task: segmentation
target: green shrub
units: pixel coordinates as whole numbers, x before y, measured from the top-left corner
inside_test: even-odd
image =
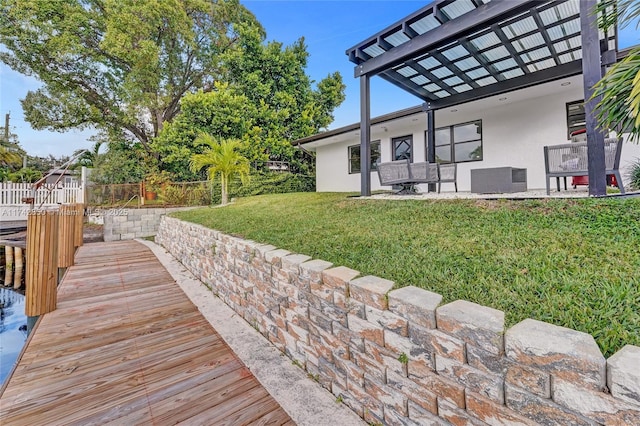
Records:
[[[629,168],[627,176],[630,182],[630,189],[634,191],[640,190],[640,158],[636,158]]]
[[[211,194],[208,182],[196,182],[194,183],[174,183],[165,185],[159,195],[160,198],[163,203],[169,205],[211,205]]]
[[[229,194],[230,198],[246,197],[267,194],[291,193],[296,192],[315,192],[315,177],[290,173],[274,172],[262,172],[252,174],[248,183],[243,186],[239,179],[232,180],[229,185]],[[213,182],[212,191],[213,204],[220,204],[220,182],[217,180]]]

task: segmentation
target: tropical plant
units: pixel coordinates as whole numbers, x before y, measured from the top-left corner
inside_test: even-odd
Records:
[[[171,176],[168,172],[164,171],[155,170],[148,173],[145,177],[145,184],[148,191],[154,192],[158,192],[167,184],[171,181]]]
[[[636,191],[640,191],[640,158],[636,158],[633,163],[629,166],[627,174],[627,178],[628,178],[631,190]]]
[[[95,167],[99,160],[101,154],[99,153],[100,149],[105,142],[104,140],[96,140],[91,149],[81,149],[74,151],[73,156],[79,155],[73,167],[86,167],[91,168]]]
[[[37,181],[42,178],[43,174],[39,171],[31,168],[23,168],[13,173],[9,173],[8,178],[10,181],[14,182],[29,183],[33,183]]]
[[[640,141],[640,46],[632,49],[624,59],[612,66],[594,88],[593,98],[602,97],[596,108],[596,115],[599,125],[603,129],[617,129],[630,133],[630,140],[636,142]],[[599,15],[599,26],[603,29],[609,29],[617,24],[622,28],[629,25],[640,17],[640,3],[636,0],[603,0],[598,4],[597,11]]]
[[[248,182],[250,170],[249,161],[237,151],[241,144],[240,140],[234,139],[223,139],[217,140],[209,134],[201,133],[196,140],[196,144],[206,145],[208,148],[201,154],[195,154],[191,156],[190,169],[194,172],[198,172],[206,168],[207,177],[211,181],[215,180],[216,175],[220,175],[221,187],[221,204],[224,205],[228,203],[228,185],[230,180],[236,176],[239,176],[243,184]]]

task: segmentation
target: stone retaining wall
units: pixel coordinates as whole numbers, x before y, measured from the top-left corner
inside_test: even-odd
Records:
[[[267,245],[241,239],[173,218],[163,217],[156,239],[240,315],[323,386],[368,422],[392,425],[527,425],[536,424],[553,425],[640,424],[640,347],[628,345],[606,361],[591,335],[529,319],[505,330],[503,312],[462,300],[442,305],[440,295],[415,287],[392,290],[394,283],[374,276],[361,276],[357,271]]]
[[[173,208],[121,208],[107,209],[102,212],[104,227],[104,241],[111,241],[128,240],[152,236],[156,234],[160,223],[160,218],[168,213],[195,208],[193,207],[175,207]]]

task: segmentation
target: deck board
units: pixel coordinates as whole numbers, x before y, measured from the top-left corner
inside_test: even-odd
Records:
[[[289,416],[267,392],[189,300],[148,248],[136,242],[89,243],[76,252],[76,266],[70,267],[59,288],[57,310],[41,318],[19,363],[0,397],[0,424],[23,425],[86,424],[191,424],[274,425],[293,424]]]

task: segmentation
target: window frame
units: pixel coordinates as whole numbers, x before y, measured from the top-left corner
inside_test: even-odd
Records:
[[[403,142],[408,140],[409,144],[409,162],[412,163],[414,162],[414,153],[413,134],[397,137],[391,139],[391,146],[392,160],[395,161],[400,160],[396,156],[396,143]]]
[[[437,153],[437,148],[448,146],[449,148],[450,161],[439,161],[436,159],[437,162],[443,164],[453,164],[471,162],[480,161],[484,161],[483,142],[483,131],[482,118],[461,123],[457,123],[452,125],[439,127],[435,129],[436,133],[439,130],[448,130],[449,134],[449,142],[446,144],[442,144],[438,145],[434,139],[434,149]],[[479,140],[482,153],[481,157],[478,159],[473,159],[457,160],[455,154],[455,146],[457,145],[474,142],[478,142]],[[471,124],[476,124],[479,123],[480,131],[479,138],[460,142],[455,142],[455,128]],[[427,139],[428,141],[427,131],[425,133],[425,151],[428,152]]]
[[[583,100],[576,100],[578,101],[567,102],[565,107],[566,111],[567,137],[567,139],[571,139],[571,133],[576,130],[582,129],[586,127],[586,114]],[[570,114],[570,107],[575,105],[582,105],[582,111],[575,114]],[[580,118],[579,122],[585,123],[579,127],[575,123],[576,118]],[[573,118],[573,124],[571,123]]]
[[[373,148],[376,143],[378,146],[378,157],[377,161],[375,161],[372,154],[371,157],[371,168],[370,172],[377,171],[377,165],[381,159],[381,140],[375,140],[370,142],[370,147],[369,145],[370,153],[373,154]],[[352,171],[352,149],[355,148],[360,149],[360,143],[355,145],[351,145],[347,147],[348,170],[348,174],[360,174],[362,170]],[[360,157],[358,160],[358,167],[360,167]]]

